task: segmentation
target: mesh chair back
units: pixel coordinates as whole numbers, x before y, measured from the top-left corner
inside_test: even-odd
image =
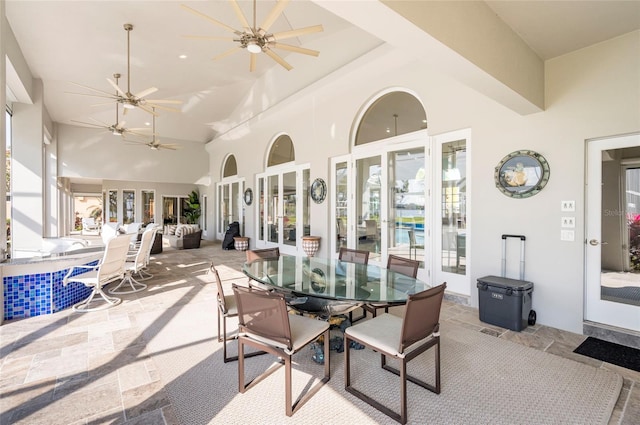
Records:
[[[114,280],[123,278],[125,271],[125,264],[129,247],[129,235],[122,235],[111,239],[107,242],[104,255],[99,267],[97,274],[98,284],[102,286],[103,285]]]
[[[417,272],[420,264],[418,261],[394,255],[388,255],[387,269],[415,278],[417,277]]]
[[[246,261],[249,263],[261,259],[276,259],[280,257],[279,248],[270,248],[254,250],[246,250]]]
[[[368,261],[370,252],[363,250],[357,250],[345,248],[340,248],[339,255],[339,260],[342,261],[355,263],[368,265]]]
[[[216,281],[217,289],[217,298],[218,304],[220,308],[223,313],[227,313],[228,310],[226,304],[224,296],[223,289],[220,277],[218,272],[212,262],[210,269],[213,273]]]
[[[399,352],[404,352],[404,349],[438,331],[440,311],[446,285],[444,282],[443,284],[409,296],[406,306],[405,316],[404,317]]]
[[[265,342],[287,349],[292,349],[290,325],[284,295],[274,292],[270,292],[255,290],[234,285],[233,288],[237,303],[240,330],[266,340]]]

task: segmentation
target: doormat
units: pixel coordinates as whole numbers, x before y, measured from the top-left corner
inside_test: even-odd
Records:
[[[574,352],[583,355],[600,360],[628,369],[640,372],[640,350],[630,347],[614,343],[591,337],[588,337],[583,343],[574,350]]]

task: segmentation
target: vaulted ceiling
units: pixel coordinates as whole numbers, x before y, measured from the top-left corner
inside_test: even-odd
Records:
[[[45,105],[53,121],[73,125],[72,120],[90,122],[95,119],[111,124],[115,121],[115,103],[105,103],[102,98],[69,93],[93,93],[72,83],[114,93],[107,80],[115,73],[121,73],[120,87],[127,87],[127,34],[122,25],[129,22],[134,28],[130,34],[131,61],[130,84],[132,94],[155,86],[158,90],[148,98],[182,100],[181,113],[161,112],[157,119],[157,132],[167,138],[204,142],[275,104],[386,42],[385,36],[361,24],[374,0],[356,2],[362,16],[356,23],[327,5],[341,0],[292,0],[270,29],[270,33],[322,24],[325,30],[286,40],[290,44],[320,51],[317,57],[281,50],[277,52],[294,67],[289,72],[261,52],[258,56],[255,72],[249,72],[249,53],[243,50],[219,60],[211,59],[232,47],[234,42],[186,39],[182,35],[230,36],[228,31],[183,9],[180,4],[185,4],[235,28],[242,28],[230,2],[217,0],[182,2],[166,0],[147,1],[34,1],[7,0],[6,16],[33,76],[43,81]],[[640,1],[487,1],[488,5],[543,61],[640,28]],[[124,118],[120,109],[120,118],[127,121],[126,127],[144,127],[151,115],[139,110],[130,110]],[[256,20],[259,24],[276,4],[275,0],[261,0],[256,3]],[[254,2],[245,0],[237,1],[247,20],[252,21]]]

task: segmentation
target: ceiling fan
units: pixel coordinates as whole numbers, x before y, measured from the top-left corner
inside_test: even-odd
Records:
[[[163,149],[172,150],[177,150],[182,146],[178,144],[164,144],[160,143],[160,140],[156,138],[155,121],[156,114],[155,113],[155,106],[152,106],[151,109],[153,113],[152,124],[152,139],[148,142],[139,141],[133,140],[126,140],[127,144],[140,146],[144,146],[148,147],[152,150],[159,150]]]
[[[157,115],[150,107],[150,105],[165,110],[173,112],[182,112],[178,109],[161,105],[164,104],[182,104],[182,101],[176,100],[152,99],[146,99],[147,96],[157,91],[157,87],[151,87],[135,94],[131,93],[130,82],[130,33],[133,29],[133,24],[124,24],[124,28],[127,33],[127,90],[125,93],[116,83],[107,77],[108,82],[116,91],[115,95],[111,93],[80,84],[71,82],[78,86],[100,94],[84,93],[69,93],[72,94],[99,97],[107,98],[115,101],[123,105],[124,109],[123,114],[126,114],[128,109],[139,108],[153,115]]]
[[[271,49],[279,49],[318,57],[318,51],[282,43],[281,40],[292,38],[311,33],[324,31],[322,25],[317,25],[275,33],[269,33],[270,28],[276,20],[280,16],[290,0],[279,0],[269,13],[260,26],[256,26],[256,0],[253,1],[253,25],[250,25],[236,0],[229,0],[242,26],[242,30],[238,30],[182,3],[182,8],[198,16],[235,34],[235,37],[224,37],[189,35],[184,37],[195,39],[232,41],[239,44],[212,59],[220,59],[230,55],[240,50],[245,49],[250,52],[250,65],[249,69],[252,73],[255,69],[257,54],[264,53],[286,69],[290,71],[293,67]]]
[[[131,128],[129,129],[124,127],[126,121],[119,121],[119,106],[116,102],[116,107],[115,124],[110,125],[106,123],[90,117],[93,123],[74,120],[70,120],[73,122],[86,125],[103,128],[110,132],[114,135],[125,136],[125,134],[131,134],[141,136],[146,136],[141,132],[150,130],[147,128]],[[117,85],[119,79],[121,75],[117,73],[113,75]]]

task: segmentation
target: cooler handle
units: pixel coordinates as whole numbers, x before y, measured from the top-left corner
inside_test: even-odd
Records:
[[[520,261],[520,280],[524,280],[525,260],[524,244],[526,239],[527,238],[523,235],[502,234],[502,249],[501,272],[501,276],[506,278],[506,238],[518,238],[521,240]]]

